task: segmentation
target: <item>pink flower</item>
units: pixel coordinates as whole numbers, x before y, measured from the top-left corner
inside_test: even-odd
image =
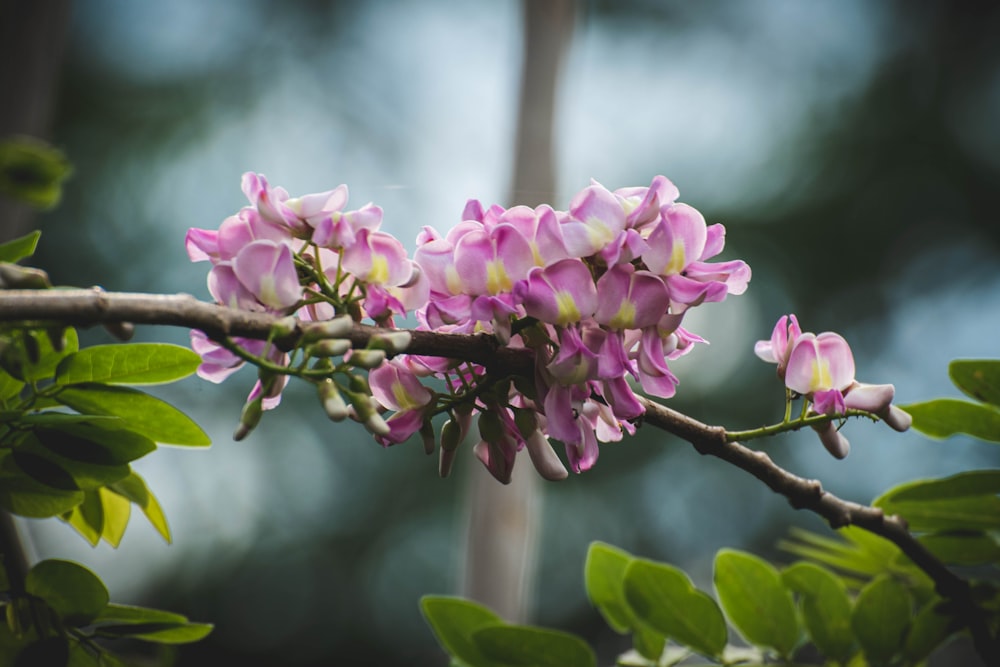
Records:
[[[755,354],[764,361],[777,364],[777,373],[779,378],[784,379],[789,358],[793,346],[802,332],[799,326],[796,316],[793,314],[780,317],[772,332],[770,340],[761,340],[756,343],[754,349]]]
[[[546,267],[536,267],[531,269],[525,282],[518,283],[515,289],[515,297],[522,302],[528,315],[547,323],[562,326],[580,321],[591,316],[596,311],[598,300],[597,291],[590,271],[584,263],[576,259],[566,259]]]
[[[421,428],[424,420],[423,410],[433,399],[433,393],[422,385],[414,372],[404,362],[395,359],[383,363],[369,372],[369,379],[372,395],[382,406],[395,412],[386,422],[389,427],[389,434],[375,438],[383,445],[402,443]]]

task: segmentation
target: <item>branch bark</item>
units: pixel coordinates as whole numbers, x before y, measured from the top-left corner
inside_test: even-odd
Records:
[[[978,651],[989,664],[1000,664],[1000,641],[993,637],[974,598],[968,581],[956,575],[911,535],[902,517],[884,515],[881,509],[845,500],[824,490],[820,482],[795,475],[774,463],[767,454],[727,440],[724,427],[708,425],[651,400],[639,398],[646,410],[642,421],[687,441],[701,454],[719,458],[751,474],[790,502],[793,507],[810,511],[824,518],[834,529],[852,524],[892,542],[934,581],[938,594],[951,601],[970,631]],[[266,340],[278,318],[270,314],[245,312],[203,302],[189,295],[154,295],[138,293],[114,293],[93,290],[0,290],[0,322],[37,325],[60,323],[82,326],[117,323],[168,325],[201,330],[214,339],[235,336]],[[530,350],[500,347],[492,336],[415,331],[406,353],[455,358],[482,364],[492,374],[532,376],[534,359]],[[374,335],[386,329],[357,324],[349,335],[353,345],[363,347]],[[280,339],[279,344],[291,349],[313,323],[298,322],[294,332]]]

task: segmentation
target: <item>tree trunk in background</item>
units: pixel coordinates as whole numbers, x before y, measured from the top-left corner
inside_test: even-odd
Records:
[[[525,454],[520,454],[509,485],[500,485],[474,457],[469,456],[467,505],[469,509],[463,595],[488,606],[509,622],[524,622],[529,614],[537,541],[541,518],[541,481]],[[509,204],[535,205],[552,201],[556,187],[553,139],[553,121],[558,73],[569,43],[574,21],[574,0],[524,0],[524,51],[514,167]]]
[[[55,97],[70,14],[70,0],[0,0],[0,100],[0,139],[18,134],[47,139],[50,132]],[[0,243],[31,231],[34,211],[27,205],[0,197]]]

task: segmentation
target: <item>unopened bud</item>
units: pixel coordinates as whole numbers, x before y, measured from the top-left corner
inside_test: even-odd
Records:
[[[262,399],[258,398],[245,404],[242,410],[239,424],[235,431],[233,436],[234,440],[239,441],[243,440],[259,423],[263,414]]]
[[[7,262],[0,262],[0,288],[7,289],[47,289],[53,287],[46,272],[40,269],[22,266]]]
[[[453,451],[461,444],[464,434],[461,427],[456,421],[449,419],[443,425],[441,429],[441,446],[443,450]]]
[[[310,323],[304,327],[303,342],[312,342],[327,338],[342,338],[349,335],[353,329],[354,322],[349,315],[343,315],[324,321]]]
[[[526,440],[537,430],[538,426],[537,418],[535,412],[532,410],[521,408],[513,408],[515,422],[522,437]]]
[[[441,478],[447,478],[451,471],[457,452],[456,450],[443,448],[440,449],[439,462],[439,474]]]
[[[349,378],[349,387],[351,391],[370,395],[371,391],[370,386],[366,377],[358,375],[351,375]]]
[[[424,448],[425,453],[429,455],[433,453],[435,448],[435,435],[432,423],[428,420],[424,420],[419,431]]]
[[[317,391],[324,410],[329,418],[336,423],[342,421],[349,416],[348,406],[341,393],[334,382],[330,378],[317,383]]]
[[[384,436],[389,434],[390,428],[386,422],[379,413],[379,406],[369,394],[365,394],[352,392],[346,392],[349,401],[354,410],[354,415],[355,419],[364,425],[366,429],[374,435],[379,435]]]
[[[135,326],[129,322],[108,322],[103,324],[104,329],[113,337],[122,342],[127,342],[133,338],[135,331]]]
[[[344,359],[347,363],[355,367],[371,370],[381,365],[386,360],[386,351],[379,349],[365,349],[359,350],[355,349]]]
[[[370,339],[367,348],[375,350],[383,350],[390,353],[395,354],[403,352],[408,348],[412,340],[412,334],[407,331],[392,331],[388,332],[381,332],[373,335]]]
[[[497,443],[501,441],[504,435],[504,427],[500,417],[495,411],[490,410],[480,413],[478,421],[478,427],[480,435],[485,442],[489,443]]]
[[[336,357],[344,354],[351,349],[351,341],[347,339],[330,338],[320,340],[307,347],[307,352],[310,356],[317,357]]]

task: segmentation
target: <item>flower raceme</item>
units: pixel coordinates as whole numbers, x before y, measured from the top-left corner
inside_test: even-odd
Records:
[[[892,404],[895,389],[891,384],[871,385],[858,382],[855,378],[855,364],[852,352],[846,340],[837,333],[824,332],[817,335],[810,332],[802,332],[794,314],[779,318],[770,340],[756,342],[755,352],[762,360],[778,364],[778,374],[789,391],[804,396],[809,403],[809,413],[843,417],[849,409],[861,410],[875,414],[897,431],[907,431],[912,421],[909,415]],[[844,458],[849,452],[849,443],[833,422],[829,422],[813,426],[827,450],[837,458]]]
[[[418,236],[413,260],[399,241],[381,229],[382,210],[372,204],[347,211],[347,186],[294,198],[259,174],[247,173],[242,187],[250,203],[215,230],[190,229],[185,242],[191,261],[210,261],[209,288],[217,302],[236,308],[317,321],[343,316],[391,327],[395,317],[413,311],[421,329],[459,333],[490,333],[503,345],[528,349],[537,358],[534,378],[488,377],[480,365],[391,351],[397,356],[370,371],[368,384],[352,374],[372,356],[348,351],[337,364],[321,353],[344,352],[342,344],[313,342],[287,355],[248,341],[230,341],[225,346],[196,333],[191,341],[203,359],[201,376],[219,382],[249,358],[259,358],[319,384],[321,399],[341,419],[346,413],[366,423],[383,445],[400,443],[419,431],[427,440],[434,414],[449,413],[448,447],[441,445],[443,474],[474,417],[480,425],[476,454],[497,478],[507,482],[518,451],[526,447],[535,466],[544,477],[558,480],[567,474],[549,444],[550,437],[563,442],[570,468],[579,473],[595,464],[600,442],[619,440],[643,411],[628,377],[653,396],[672,397],[678,383],[668,364],[705,340],[682,328],[683,315],[690,308],[745,292],[751,269],[741,260],[711,262],[724,249],[725,231],[721,224],[708,225],[697,210],[677,201],[678,189],[660,175],[648,186],[609,190],[595,180],[571,199],[569,209],[489,206],[470,199],[457,224],[445,233],[426,226]],[[422,384],[434,377],[447,391],[432,391]],[[392,415],[383,420],[373,413],[369,402]],[[274,382],[264,408],[277,403]]]

